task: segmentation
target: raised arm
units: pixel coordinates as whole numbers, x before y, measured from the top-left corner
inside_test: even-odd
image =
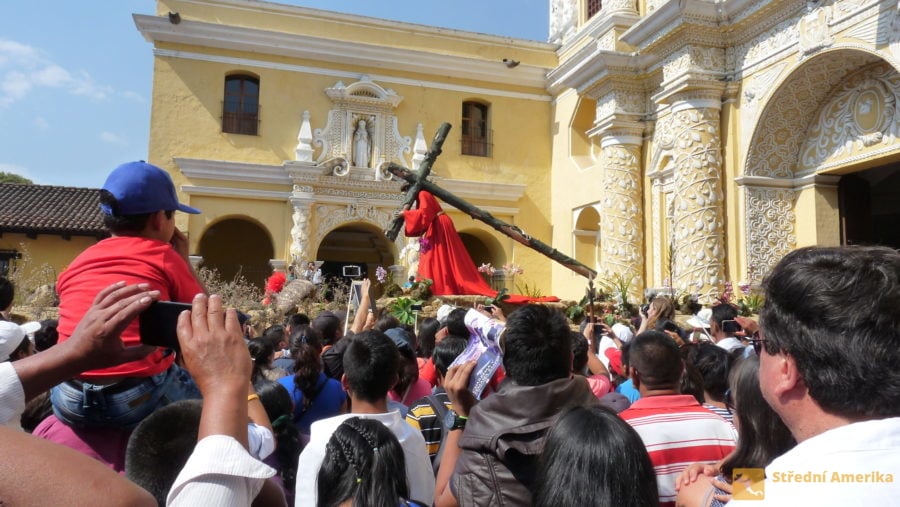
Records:
[[[104,368],[140,359],[156,348],[151,346],[125,347],[119,337],[122,331],[159,296],[159,291],[149,291],[149,285],[143,284],[126,286],[125,282],[119,282],[104,289],[96,296],[93,304],[83,317],[69,339],[42,352],[11,363],[24,389],[25,402],[63,381],[73,378],[85,371]]]

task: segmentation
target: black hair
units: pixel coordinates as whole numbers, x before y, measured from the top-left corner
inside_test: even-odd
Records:
[[[41,328],[34,333],[35,350],[39,352],[50,348],[58,343],[58,320],[54,319],[49,319],[41,321]]]
[[[149,219],[155,213],[144,213],[140,214],[124,215],[120,213],[119,203],[115,196],[105,189],[100,189],[100,204],[112,210],[112,214],[102,213],[103,217],[104,225],[111,233],[119,235],[134,234],[141,232],[146,226]],[[165,210],[166,217],[171,219],[175,210]]]
[[[261,338],[254,338],[248,341],[247,345],[250,356],[253,362],[253,368],[251,374],[251,382],[255,382],[260,378],[264,378],[264,371],[272,367],[270,360],[274,352],[274,348],[269,340],[263,337]]]
[[[350,394],[366,402],[377,402],[385,398],[388,392],[396,382],[400,363],[400,353],[395,343],[386,335],[380,331],[370,330],[353,336],[343,355],[343,367]]]
[[[396,317],[389,313],[383,313],[374,324],[372,329],[383,332],[387,331],[389,329],[403,327],[400,321]]]
[[[448,315],[445,321],[445,326],[448,330],[448,334],[460,336],[469,336],[469,331],[465,324],[465,317],[468,312],[468,310],[464,308],[454,308]]]
[[[708,342],[701,342],[694,348],[694,352],[687,360],[688,364],[693,364],[702,376],[703,391],[708,394],[711,400],[724,403],[725,393],[728,388],[728,376],[732,363],[732,356],[725,350],[718,346]]]
[[[715,322],[721,331],[723,321],[730,320],[734,320],[738,313],[737,308],[731,304],[724,303],[718,304],[712,307],[712,315],[710,321]]]
[[[575,406],[561,412],[559,418],[548,434],[542,455],[539,460],[533,494],[533,505],[538,507],[587,505],[605,507],[657,507],[659,502],[655,471],[652,463],[641,438],[633,428],[607,407],[590,407]]]
[[[396,507],[409,497],[409,487],[407,479],[404,452],[396,436],[379,421],[352,417],[343,422],[333,433],[326,445],[326,452],[317,476],[318,505],[324,507],[337,507],[351,498],[353,507]]]
[[[414,335],[403,327],[399,327],[391,333],[397,332],[401,333],[406,341],[406,345],[398,346],[398,351],[400,354],[400,363],[398,367],[398,380],[392,389],[403,403],[407,391],[419,378],[418,364],[415,353],[409,341],[414,340]]]
[[[28,336],[26,335],[16,348],[10,352],[9,357],[9,361],[12,362],[28,357],[30,350],[31,352],[32,343]]]
[[[678,389],[684,370],[684,363],[680,355],[678,347],[672,338],[660,331],[646,331],[634,337],[630,342],[629,355],[631,367],[639,373],[641,383],[651,390],[662,389]]]
[[[334,345],[340,337],[341,327],[341,319],[332,313],[328,312],[329,313],[322,313],[312,320],[310,325],[320,333],[323,340],[323,345]]]
[[[749,356],[737,362],[729,376],[731,392],[735,401],[734,414],[738,435],[736,447],[724,460],[721,466],[722,473],[730,480],[734,468],[765,468],[775,458],[785,453],[796,445],[796,441],[787,427],[764,399],[760,389],[758,376],[759,360],[757,356]]]
[[[275,453],[279,466],[278,472],[286,489],[290,491],[294,491],[296,480],[296,474],[299,455],[302,449],[299,433],[292,421],[293,407],[293,401],[290,394],[284,386],[277,382],[268,381],[264,379],[254,383],[254,388],[264,408],[271,423],[274,437],[276,442]]]
[[[573,373],[583,374],[588,361],[588,342],[582,333],[575,331],[570,331],[571,349],[573,355],[572,368]]]
[[[568,320],[562,312],[547,306],[531,304],[517,309],[509,316],[501,338],[504,348],[503,362],[508,377],[521,386],[536,386],[555,380],[569,377],[571,370],[571,341]]]
[[[0,311],[4,311],[11,307],[13,303],[15,293],[13,285],[10,280],[4,277],[0,277]]]
[[[417,338],[418,348],[417,352],[418,356],[426,358],[431,357],[435,347],[435,335],[441,326],[439,321],[435,318],[431,317],[427,317],[420,321],[419,326],[419,330]]]
[[[308,325],[311,323],[311,319],[305,314],[301,313],[297,313],[292,315],[288,318],[286,322],[286,326],[292,329],[299,326],[304,325]]]
[[[286,340],[285,331],[286,331],[284,326],[276,324],[268,327],[264,330],[262,334],[262,338],[266,339],[272,344],[273,348],[277,349],[279,343]]]
[[[322,373],[321,353],[322,347],[320,334],[316,329],[306,325],[302,325],[291,329],[290,346],[291,356],[294,360],[294,376],[293,380],[295,387],[303,393],[303,399],[304,409],[308,407],[316,398],[321,388],[317,388],[321,371]]]
[[[785,256],[764,280],[765,303],[760,313],[760,324],[765,340],[763,353],[774,354],[783,353],[793,358],[809,394],[824,411],[845,417],[855,418],[900,416],[900,318],[900,253],[888,247],[851,246],[847,247],[809,247],[796,250]]]
[[[134,483],[151,493],[156,499],[159,507],[166,506],[166,498],[173,483],[190,456],[197,442],[202,406],[202,400],[182,400],[165,406],[156,410],[147,417],[135,428],[128,441],[125,458],[125,476]]]
[[[432,359],[436,370],[442,377],[446,376],[447,371],[450,365],[465,349],[468,343],[468,339],[464,337],[449,335],[436,345],[433,352]]]

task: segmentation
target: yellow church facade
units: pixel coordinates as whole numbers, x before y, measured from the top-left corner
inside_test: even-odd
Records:
[[[549,43],[533,42],[248,0],[159,0],[156,16],[134,15],[137,28],[154,47],[154,73],[149,160],[171,172],[182,199],[204,213],[179,219],[198,262],[261,279],[273,270],[313,260],[387,267],[401,264],[409,240],[388,241],[382,232],[403,200],[400,185],[383,170],[388,161],[417,170],[441,122],[454,126],[432,171],[431,181],[598,271],[602,279],[628,280],[633,294],[668,287],[698,293],[705,301],[717,295],[725,281],[755,281],[789,250],[803,245],[878,242],[900,247],[898,235],[900,185],[897,100],[900,95],[900,15],[896,1],[711,1],[550,0]],[[577,300],[584,293],[585,279],[446,205],[475,263],[516,264],[525,270],[518,278],[544,293]]]

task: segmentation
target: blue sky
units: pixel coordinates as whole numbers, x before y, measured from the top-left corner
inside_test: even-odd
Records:
[[[89,187],[101,187],[108,172],[122,162],[146,158],[148,137],[152,70],[152,46],[136,31],[131,13],[154,14],[154,0],[99,0],[89,2],[34,0],[17,2],[0,17],[0,171],[19,173],[41,184]],[[286,0],[278,2],[396,20],[543,41],[547,38],[549,0],[457,0],[442,2],[435,0]]]

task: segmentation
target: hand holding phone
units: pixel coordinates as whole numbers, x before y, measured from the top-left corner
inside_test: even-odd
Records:
[[[141,343],[151,345],[169,348],[178,352],[180,348],[176,331],[178,317],[183,311],[192,309],[192,304],[168,301],[158,301],[151,304],[139,317],[139,333]],[[249,316],[238,311],[238,319],[241,324],[249,320]]]

